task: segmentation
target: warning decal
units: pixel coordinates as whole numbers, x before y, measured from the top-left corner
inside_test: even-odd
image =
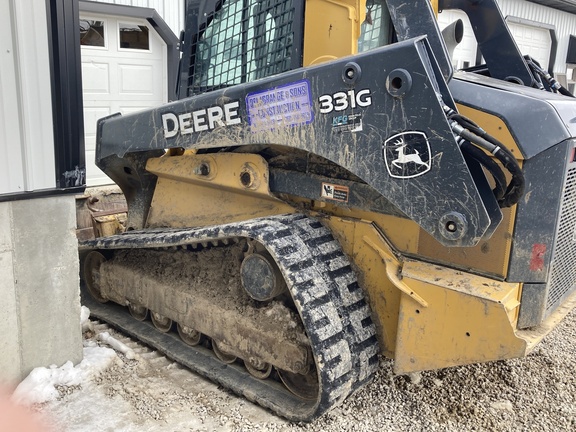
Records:
[[[335,201],[344,202],[348,202],[349,194],[349,187],[339,185],[326,183],[322,183],[322,187],[321,196],[324,198],[330,199]]]

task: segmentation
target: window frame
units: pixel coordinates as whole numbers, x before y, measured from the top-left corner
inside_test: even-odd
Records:
[[[109,48],[109,38],[108,31],[109,23],[107,19],[102,17],[86,16],[83,15],[79,18],[79,22],[86,21],[101,21],[103,24],[103,32],[104,46],[90,45],[83,45],[80,38],[80,47],[83,49],[106,50],[110,49]]]
[[[124,19],[127,17],[120,17],[116,19],[116,30],[117,48],[118,52],[143,53],[153,53],[154,51],[152,48],[153,28],[150,27],[147,22],[143,21],[134,20],[128,19]],[[132,25],[140,27],[146,27],[148,30],[148,49],[132,48],[127,48],[121,47],[121,39],[120,37],[121,33],[120,29],[122,25]]]

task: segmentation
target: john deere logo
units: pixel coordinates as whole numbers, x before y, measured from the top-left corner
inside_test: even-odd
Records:
[[[383,154],[385,162],[389,175],[394,178],[413,178],[424,174],[431,169],[431,155],[430,146],[427,137],[423,132],[413,131],[409,131],[396,134],[386,140],[383,146]]]

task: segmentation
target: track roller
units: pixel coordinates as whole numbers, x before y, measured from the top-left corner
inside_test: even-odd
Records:
[[[173,323],[171,319],[156,312],[151,312],[151,320],[154,326],[161,332],[165,333],[171,330]]]
[[[147,319],[148,315],[148,310],[147,308],[143,306],[139,306],[129,302],[128,307],[130,313],[135,319],[139,321],[143,321]]]
[[[204,336],[199,332],[189,327],[181,325],[179,322],[177,325],[177,331],[180,337],[186,344],[191,346],[195,346],[201,343]]]
[[[251,375],[258,379],[267,379],[271,374],[273,368],[271,364],[257,360],[253,359],[249,359],[244,362],[246,368]]]
[[[238,358],[234,355],[229,353],[224,349],[223,349],[219,346],[222,344],[214,340],[212,340],[212,346],[214,353],[219,360],[226,364],[230,364],[235,362]]]

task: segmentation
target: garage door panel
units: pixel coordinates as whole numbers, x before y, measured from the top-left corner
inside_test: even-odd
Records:
[[[550,32],[547,28],[517,23],[508,21],[508,25],[512,35],[520,51],[524,55],[529,55],[540,63],[540,64],[544,69],[548,69],[548,65],[549,61],[552,43]]]
[[[167,52],[165,43],[152,27],[144,20],[100,14],[93,14],[85,18],[104,22],[105,35],[104,33],[105,46],[81,46],[85,128],[87,185],[92,186],[111,183],[104,173],[95,166],[94,161],[97,123],[98,119],[117,112],[128,114],[158,106],[167,101]],[[126,28],[127,22],[148,27],[149,41],[149,49],[120,48],[120,28]]]
[[[86,150],[86,167],[87,183],[89,186],[109,184],[114,182],[102,171],[96,166],[95,161],[95,150]]]
[[[110,107],[106,106],[94,107],[89,107],[85,106],[84,109],[85,131],[86,135],[92,134],[94,135],[96,134],[97,120],[103,117],[110,115]]]
[[[109,64],[102,62],[96,62],[93,61],[89,62],[82,62],[83,92],[91,94],[110,94],[110,75]]]
[[[120,94],[126,94],[133,95],[137,94],[144,95],[153,95],[155,87],[156,87],[154,77],[154,69],[152,65],[144,65],[118,64],[119,90]]]
[[[143,105],[139,106],[121,106],[119,107],[119,111],[124,115],[130,114],[141,111],[149,109],[150,107],[146,105]],[[157,104],[160,105],[160,104],[161,103]]]

